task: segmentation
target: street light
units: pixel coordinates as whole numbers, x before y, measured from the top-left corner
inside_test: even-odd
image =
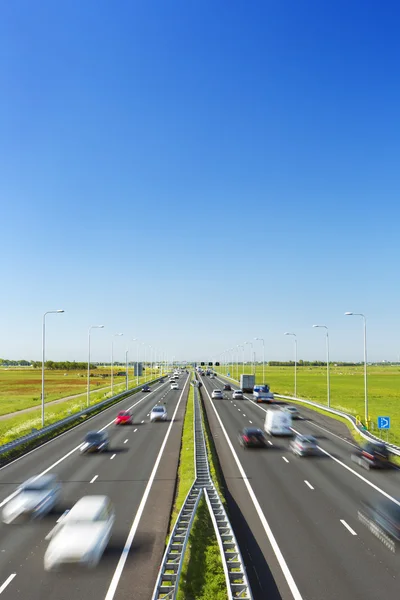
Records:
[[[104,325],[94,325],[89,327],[88,334],[88,360],[87,381],[87,407],[89,407],[90,397],[90,365],[91,343],[91,329],[96,328],[104,328]]]
[[[139,362],[139,344],[137,343],[137,354],[136,369],[137,387],[139,384],[139,370],[138,366]],[[139,342],[138,338],[134,338],[130,341],[135,342]]]
[[[255,340],[262,341],[263,347],[263,384],[265,384],[265,342],[263,338],[260,338],[256,337]]]
[[[294,370],[295,381],[294,383],[295,387],[294,396],[297,397],[297,337],[295,333],[286,332],[284,335],[294,336],[295,346],[295,366],[294,364],[295,372]]]
[[[324,325],[313,325],[313,328],[322,328],[326,329],[326,340],[327,362],[327,403],[329,409],[330,407],[330,384],[329,357],[329,338],[328,327]]]
[[[45,403],[45,376],[44,372],[45,358],[45,318],[47,314],[60,313],[64,313],[63,308],[58,310],[47,311],[43,314],[42,335],[42,427],[44,427],[45,419],[44,415]]]
[[[251,346],[250,362],[251,368],[254,374],[254,369],[252,363],[253,358],[254,360],[253,347],[253,343],[248,341],[247,341],[243,343],[248,344]]]
[[[114,362],[113,351],[114,344],[114,340],[113,338],[117,336],[123,336],[123,333],[116,333],[118,334],[113,334],[112,338],[111,359],[111,394],[113,397],[113,391],[114,373],[113,366]]]
[[[365,403],[365,424],[368,428],[368,400],[367,377],[367,345],[366,322],[366,318],[364,314],[360,313],[346,312],[344,316],[361,316],[364,321],[364,381]]]

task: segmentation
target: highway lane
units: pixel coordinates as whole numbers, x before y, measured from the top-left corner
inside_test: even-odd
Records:
[[[110,545],[97,569],[91,573],[84,569],[66,568],[57,574],[44,572],[43,558],[47,543],[44,539],[56,522],[57,515],[51,515],[40,522],[19,526],[1,525],[0,560],[0,586],[11,574],[17,573],[3,593],[4,598],[14,598],[18,595],[38,600],[43,599],[86,598],[92,594],[105,598],[125,545],[127,536],[141,503],[149,478],[159,454],[170,423],[149,423],[149,411],[158,402],[166,402],[169,418],[173,414],[181,396],[186,400],[187,385],[182,392],[186,378],[181,377],[179,390],[170,390],[168,383],[157,387],[153,393],[138,395],[97,416],[91,421],[50,444],[40,452],[41,462],[32,459],[33,453],[1,471],[1,488],[6,487],[8,491],[11,485],[22,481],[48,467],[62,456],[67,456],[51,472],[56,472],[63,484],[63,497],[59,515],[85,494],[106,494],[112,499],[116,510],[116,523]],[[86,430],[103,428],[109,423],[111,447],[110,452],[98,455],[81,456],[76,451],[69,454],[82,440]],[[133,404],[135,426],[115,427],[112,423],[117,411]],[[134,553],[130,552],[127,557],[125,568],[129,569]],[[142,545],[152,544],[149,535]],[[136,547],[135,552],[146,549]]]
[[[397,576],[399,572],[398,559],[391,553],[365,528],[357,520],[357,512],[361,499],[379,499],[379,492],[371,488],[363,481],[328,457],[313,459],[296,459],[288,450],[288,440],[271,438],[272,445],[268,451],[242,450],[236,438],[241,427],[253,425],[262,428],[266,413],[249,400],[231,401],[231,394],[225,393],[229,399],[212,401],[227,431],[232,444],[236,452],[300,592],[300,597],[309,600],[332,600],[336,598],[373,600],[380,596],[384,590],[386,599],[398,598]],[[208,390],[217,387],[221,388],[221,381],[205,378],[201,378]],[[269,560],[271,569],[279,582],[278,566]],[[288,598],[286,586],[279,584],[283,597]],[[248,511],[248,507],[242,500],[242,510]],[[254,536],[259,538],[259,531],[254,531]],[[215,429],[216,434],[221,438],[221,432]],[[228,449],[222,449],[222,453],[229,453]],[[326,440],[321,441],[322,447]]]

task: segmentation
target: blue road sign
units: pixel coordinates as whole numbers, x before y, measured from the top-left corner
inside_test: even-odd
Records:
[[[378,419],[378,429],[390,429],[390,417],[388,416],[379,416]]]

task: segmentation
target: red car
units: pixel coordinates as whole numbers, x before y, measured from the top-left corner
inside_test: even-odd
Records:
[[[132,423],[132,414],[128,411],[122,411],[120,412],[119,412],[116,418],[115,423],[117,425],[124,425],[126,424],[131,425]]]

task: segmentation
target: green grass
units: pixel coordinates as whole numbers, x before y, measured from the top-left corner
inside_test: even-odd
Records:
[[[0,368],[0,415],[3,415],[39,405],[41,401],[41,370],[26,367],[24,368]],[[51,371],[45,370],[45,403],[74,395],[86,393],[87,379],[87,371],[69,371],[66,376],[64,371]],[[93,377],[90,378],[91,390],[98,388],[110,387],[110,377],[103,378],[100,374],[110,374],[110,368],[100,368],[91,370]],[[132,369],[130,369],[130,386],[135,387],[137,378],[133,376]],[[125,377],[118,377],[114,376],[114,385],[125,383]],[[150,368],[147,372],[147,379],[153,378]],[[114,372],[123,371],[123,367],[116,367]],[[144,380],[144,375],[140,379],[141,384]]]
[[[389,435],[389,442],[400,445],[400,366],[370,365],[368,369],[368,385],[369,415],[372,420],[372,426],[371,431],[377,435],[376,423],[378,415],[389,415],[391,419],[391,429]],[[364,389],[363,366],[347,367],[336,367],[332,363],[331,368],[331,407],[359,417],[364,421]],[[297,393],[299,397],[327,405],[326,367],[298,367],[297,374]],[[272,391],[283,395],[294,395],[294,367],[270,367],[266,366],[265,373],[266,382],[270,384]],[[256,374],[256,381],[262,384],[262,366],[257,365]],[[232,376],[236,378],[237,372],[235,363],[234,368],[228,367]],[[225,375],[228,371],[219,367],[218,371]],[[245,365],[245,372],[250,372],[250,365]],[[241,365],[239,365],[239,375],[241,372]]]

